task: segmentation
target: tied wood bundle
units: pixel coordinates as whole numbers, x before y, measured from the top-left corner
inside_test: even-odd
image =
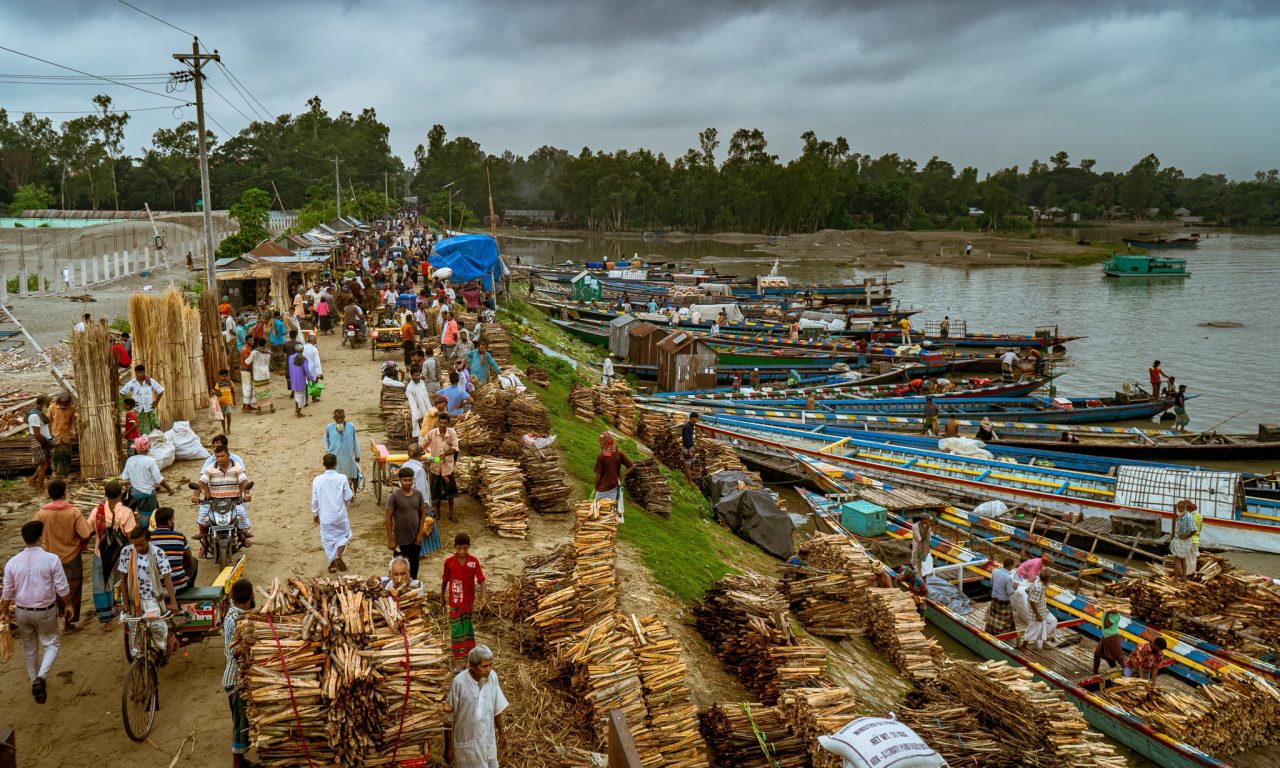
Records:
[[[806,745],[813,768],[842,768],[843,758],[822,748],[818,741],[818,736],[830,734],[860,716],[863,706],[848,688],[814,688],[793,688],[783,693],[779,706],[781,713],[795,735]]]
[[[118,399],[114,359],[110,355],[111,338],[109,330],[98,324],[86,324],[85,331],[73,334],[71,340],[74,376],[77,394],[76,415],[81,474],[82,478],[97,478],[112,477],[119,474],[121,467],[119,449],[120,441],[117,416]]]
[[[530,506],[540,514],[555,514],[566,513],[570,511],[569,501],[572,490],[565,480],[565,474],[555,450],[550,446],[540,450],[533,441],[521,439],[520,462]]]
[[[1108,685],[1103,694],[1106,699],[1139,716],[1157,731],[1218,757],[1228,756],[1247,749],[1280,743],[1280,707],[1275,690],[1267,683],[1256,678],[1224,681],[1188,690],[1174,690],[1139,678],[1119,678]]]
[[[940,679],[955,701],[965,706],[1007,746],[1022,753],[1024,764],[1031,766],[1081,768],[1123,768],[1128,763],[1102,740],[1101,735],[1089,729],[1080,712],[1068,702],[1062,693],[1033,678],[1028,670],[1001,662],[978,663],[952,660],[942,669]]]
[[[649,512],[664,517],[670,517],[672,509],[670,486],[657,460],[648,459],[634,464],[627,477],[627,488],[635,499]]]
[[[480,338],[487,342],[489,351],[500,367],[509,365],[511,360],[510,345],[510,336],[507,330],[502,324],[495,322],[485,322],[480,325]]]
[[[613,501],[583,501],[575,508],[575,522],[569,557],[570,563],[567,578],[557,584],[547,582],[542,586],[547,592],[537,600],[537,611],[528,617],[528,622],[537,628],[542,644],[552,649],[569,640],[585,627],[616,610],[618,603],[618,583],[616,571],[616,509]]]
[[[201,315],[197,309],[184,304],[182,313],[185,336],[184,353],[186,357],[191,399],[191,411],[193,415],[207,407],[209,394],[212,388],[212,383],[217,377],[217,368],[212,373],[211,379],[205,369],[205,355],[202,344]],[[220,336],[214,336],[210,343],[220,347],[224,346]]]
[[[1008,748],[983,727],[967,708],[954,702],[930,701],[917,706],[903,705],[884,715],[909,727],[952,766],[981,766],[985,768],[1021,768],[1023,762],[1016,750]],[[908,695],[908,703],[915,695]]]
[[[484,506],[488,525],[501,537],[523,539],[528,536],[528,508],[525,503],[523,476],[518,465],[513,461],[491,456],[480,458],[475,480],[476,492]]]
[[[407,448],[412,432],[410,411],[403,386],[388,385],[384,383],[381,387],[379,403],[379,412],[383,420],[386,433],[387,447],[394,450],[403,450]]]
[[[864,600],[867,588],[858,584],[843,573],[796,565],[783,565],[780,591],[786,596],[793,614],[811,633],[825,637],[848,637],[860,635],[864,632],[861,611],[852,609]]]
[[[925,622],[919,614],[914,600],[910,594],[898,588],[871,588],[865,593],[870,604],[868,629],[875,645],[892,659],[896,667],[907,677],[917,683],[921,683],[936,680],[939,674],[934,659],[935,646],[923,633]]]
[[[162,426],[178,420],[191,421],[200,407],[204,404],[208,389],[203,385],[193,393],[192,383],[195,379],[192,368],[193,355],[188,353],[189,338],[188,323],[196,324],[194,331],[198,339],[198,314],[189,310],[183,292],[177,288],[170,288],[159,296],[142,293],[131,294],[129,301],[129,319],[131,324],[134,362],[146,366],[147,374],[166,388],[166,393],[157,406],[157,415]],[[194,350],[195,357],[201,355],[198,342]]]
[[[559,657],[569,670],[569,684],[572,692],[579,700],[592,730],[598,741],[605,742],[608,736],[609,711],[619,708],[625,716],[644,767],[653,768],[664,765],[653,734],[647,725],[647,712],[640,675],[640,664],[635,652],[635,637],[623,628],[624,618],[609,614],[587,626],[562,648]]]
[[[488,602],[499,616],[523,622],[537,611],[538,601],[543,597],[559,589],[567,582],[572,566],[571,545],[566,543],[545,554],[525,557],[522,572],[515,577],[509,587]]]
[[[616,428],[624,434],[630,436],[635,434],[637,414],[638,410],[632,395],[632,390],[625,381],[615,380],[610,387],[610,392],[613,405],[609,418]]]
[[[1107,594],[1128,597],[1136,616],[1149,623],[1170,629],[1181,630],[1218,644],[1254,655],[1263,655],[1280,650],[1280,590],[1270,578],[1235,566],[1221,557],[1201,553],[1195,580],[1178,578],[1170,565],[1152,566],[1149,573],[1125,579],[1107,587]]]
[[[602,384],[599,384],[591,387],[592,406],[595,415],[611,418],[615,408],[613,394],[610,387]]]
[[[591,388],[575,383],[572,387],[569,394],[569,402],[576,417],[589,422],[593,420],[595,416],[593,392]]]
[[[648,410],[644,410],[637,424],[636,435],[651,448],[662,463],[673,469],[683,469],[683,464],[680,439],[680,422],[675,415]]]
[[[474,494],[475,488],[475,479],[478,471],[481,458],[476,456],[464,455],[455,460],[455,477],[459,493],[468,494]]]
[[[232,370],[228,363],[228,355],[227,344],[223,338],[223,320],[218,311],[218,298],[216,292],[206,290],[198,299],[199,327],[202,340],[202,351],[205,380],[203,392],[210,390],[216,381],[218,371],[222,369]]]
[[[647,725],[665,765],[686,768],[706,768],[705,742],[699,732],[698,713],[687,678],[687,670],[680,645],[667,626],[654,615],[639,619],[632,613],[626,626],[633,634],[646,707],[648,712]]]
[[[724,704],[717,703],[702,715],[702,730],[714,753],[716,765],[738,768],[807,768],[809,762],[805,742],[792,733],[777,707],[766,706],[758,703]]]
[[[475,410],[455,419],[453,425],[458,437],[460,450],[464,454],[476,456],[490,453],[493,443],[493,435],[485,424],[483,418]]]
[[[427,739],[443,730],[450,673],[448,654],[439,641],[437,628],[428,617],[425,598],[415,592],[391,595],[376,579],[349,578],[276,581],[258,610],[247,614],[237,623],[233,653],[239,663],[239,688],[247,704],[252,739],[263,767],[290,768],[311,761],[318,765],[358,766],[384,765],[425,755]]]
[[[548,372],[544,369],[531,364],[526,368],[525,373],[526,377],[532,382],[537,385],[544,388],[548,387],[550,383],[550,377]]]
[[[696,624],[700,632],[712,642],[724,664],[741,679],[745,687],[767,704],[775,702],[783,689],[813,684],[825,672],[826,648],[800,641],[791,630],[786,611],[786,601],[776,589],[776,582],[754,574],[728,576],[711,586],[694,610]]]
[[[851,625],[866,628],[868,621],[868,604],[864,596],[866,592],[876,586],[878,564],[867,556],[863,548],[847,536],[834,534],[816,534],[800,547],[798,554],[803,561],[813,567],[840,574],[853,585],[859,597],[850,602],[846,607]]]

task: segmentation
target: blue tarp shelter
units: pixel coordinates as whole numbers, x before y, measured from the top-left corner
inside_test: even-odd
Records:
[[[449,280],[456,283],[463,283],[480,279],[486,290],[494,290],[495,280],[507,273],[500,260],[497,244],[494,238],[488,235],[468,234],[451,237],[441,241],[436,245],[429,259],[432,269],[450,268],[453,272]]]

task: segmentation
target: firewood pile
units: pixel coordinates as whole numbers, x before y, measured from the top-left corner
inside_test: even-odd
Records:
[[[473,411],[453,419],[452,424],[458,437],[460,451],[466,456],[485,456],[492,452],[494,436],[486,425],[484,419],[477,411]]]
[[[509,365],[511,360],[510,345],[510,336],[507,330],[502,324],[495,322],[480,323],[480,338],[486,341],[488,345],[488,350],[500,367]]]
[[[722,661],[743,683],[746,688],[766,703],[774,703],[783,689],[809,685],[823,675],[827,649],[798,639],[789,625],[786,599],[776,590],[775,582],[753,574],[728,576],[712,585],[694,611],[696,624],[700,632],[715,646]]]
[[[587,719],[598,741],[607,740],[609,711],[618,708],[625,715],[644,767],[661,765],[661,756],[656,747],[656,740],[646,725],[647,713],[633,635],[624,629],[621,616],[609,613],[588,625],[563,647],[559,655],[569,670],[569,688],[586,711]]]
[[[482,457],[464,454],[456,460],[454,474],[458,492],[462,494],[475,494],[475,480]]]
[[[541,387],[545,388],[549,386],[550,378],[548,371],[532,364],[525,369],[525,374],[529,381]]]
[[[609,420],[614,411],[615,407],[613,394],[611,388],[602,384],[598,384],[591,387],[592,405],[595,415],[604,417]]]
[[[569,640],[584,628],[615,611],[618,604],[616,564],[616,507],[612,501],[584,502],[577,504],[571,551],[571,567],[566,578],[552,591],[547,583],[548,593],[538,600],[537,611],[528,617],[528,622],[537,628],[543,645],[550,650]]]
[[[782,715],[794,734],[806,745],[813,768],[842,768],[843,758],[822,748],[817,740],[818,736],[832,733],[863,714],[864,706],[848,688],[821,688],[807,687],[788,690],[783,693],[779,706]]]
[[[657,460],[649,459],[635,463],[627,475],[627,488],[635,499],[649,512],[664,517],[670,517],[672,509],[670,486]]]
[[[648,716],[646,723],[665,765],[686,768],[706,768],[705,742],[699,732],[698,711],[687,680],[688,670],[683,658],[680,645],[667,626],[654,615],[639,619],[633,614],[628,624],[636,643],[636,653]]]
[[[569,402],[576,417],[588,422],[594,419],[595,415],[593,392],[591,388],[575,383],[572,387],[569,394]]]
[[[979,663],[953,660],[942,668],[940,680],[955,700],[966,707],[1007,746],[1022,754],[1024,764],[1032,766],[1065,766],[1069,768],[1123,768],[1127,763],[1122,756],[1116,755],[1100,734],[1090,730],[1082,715],[1060,692],[1033,678],[1028,670],[1001,662]]]
[[[425,756],[427,738],[444,731],[447,695],[451,676],[448,651],[440,644],[438,629],[428,616],[426,598],[412,592],[392,598],[376,579],[345,578],[277,581],[265,595],[260,608],[244,616],[237,625],[234,651],[240,667],[239,688],[247,704],[252,737],[262,766],[285,768],[312,762],[318,765],[355,766],[382,765]]]
[[[1280,707],[1275,690],[1261,680],[1228,680],[1190,690],[1176,690],[1139,678],[1119,678],[1109,683],[1103,694],[1106,699],[1141,717],[1157,731],[1218,757],[1228,756],[1247,749],[1280,743]]]
[[[523,471],[525,487],[530,505],[539,514],[557,514],[569,512],[572,490],[566,481],[564,469],[553,446],[541,450],[528,440],[521,440],[520,465]]]
[[[487,525],[500,537],[522,539],[527,537],[529,528],[528,517],[529,509],[525,501],[523,475],[518,464],[514,461],[493,456],[485,456],[480,459],[475,477],[475,490],[485,509]]]
[[[858,597],[848,602],[845,607],[849,624],[856,627],[866,627],[869,620],[868,603],[862,596],[869,590],[875,587],[877,582],[876,563],[865,555],[863,548],[847,536],[832,534],[816,534],[801,546],[798,553],[801,559],[810,566],[830,572],[841,574],[853,587]]]
[[[908,703],[894,708],[890,716],[910,728],[952,766],[972,765],[987,768],[1020,768],[1023,764],[1022,757],[1016,750],[1008,748],[990,732],[984,729],[967,707],[950,701],[928,701],[912,707],[911,699],[919,694],[908,694]]]
[[[683,470],[682,431],[684,421],[671,414],[643,410],[638,421],[636,435],[651,448],[662,463],[673,469]],[[731,446],[700,433],[695,433],[694,456],[692,474],[696,479],[722,471],[733,471],[745,473],[751,478],[751,487],[764,487],[759,475],[747,469]]]
[[[472,414],[478,417],[489,438],[488,451],[509,458],[515,458],[521,456],[523,435],[530,433],[544,435],[550,433],[550,416],[545,406],[536,395],[528,390],[503,389],[494,381],[481,386],[473,395],[474,406]],[[480,434],[477,426],[476,435]]]
[[[559,590],[569,577],[572,567],[571,544],[565,543],[548,553],[526,557],[522,571],[512,581],[511,585],[488,602],[498,616],[524,622],[537,611],[539,600],[552,592]]]
[[[862,610],[851,610],[863,601],[867,590],[843,573],[802,566],[784,565],[781,569],[780,591],[786,596],[793,614],[811,633],[825,637],[849,637],[864,634],[864,625],[860,620]]]
[[[869,633],[875,645],[892,659],[895,665],[905,676],[918,684],[928,683],[937,679],[938,671],[934,658],[936,647],[923,633],[925,622],[918,612],[913,598],[907,591],[896,588],[873,588],[866,591],[869,607]]]
[[[386,433],[386,445],[390,450],[405,450],[412,433],[410,411],[403,386],[394,386],[383,384],[380,391],[379,412],[383,420]]]
[[[703,713],[702,731],[714,753],[716,765],[738,768],[807,768],[809,761],[805,742],[793,734],[776,706],[772,707],[756,703],[717,704]]]
[[[1152,566],[1149,573],[1132,577],[1107,587],[1107,594],[1129,597],[1135,615],[1147,622],[1165,628],[1183,631],[1209,641],[1253,655],[1263,655],[1280,651],[1280,589],[1269,577],[1238,568],[1222,558],[1201,553],[1195,580],[1175,577],[1172,565]]]
[[[631,388],[623,381],[615,381],[611,386],[613,408],[610,418],[615,427],[624,434],[630,436],[635,436],[638,409],[633,398]]]

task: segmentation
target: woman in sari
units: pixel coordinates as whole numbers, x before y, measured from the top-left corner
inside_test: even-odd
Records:
[[[128,532],[137,524],[133,510],[123,504],[123,489],[119,480],[110,480],[104,484],[105,501],[97,506],[90,515],[89,521],[97,535],[93,552],[91,579],[94,609],[102,631],[109,631],[116,613],[113,591],[118,577],[117,564],[122,547],[127,545]],[[121,536],[108,536],[109,531],[117,531]]]

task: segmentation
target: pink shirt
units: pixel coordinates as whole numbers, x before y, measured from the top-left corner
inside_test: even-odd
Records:
[[[11,601],[21,608],[36,609],[46,608],[56,603],[58,596],[67,596],[70,591],[60,558],[38,546],[29,546],[9,560],[4,567],[4,582],[2,599]]]
[[[1037,557],[1025,561],[1015,570],[1018,577],[1025,581],[1033,581],[1037,580],[1044,566],[1044,562],[1042,557]]]

